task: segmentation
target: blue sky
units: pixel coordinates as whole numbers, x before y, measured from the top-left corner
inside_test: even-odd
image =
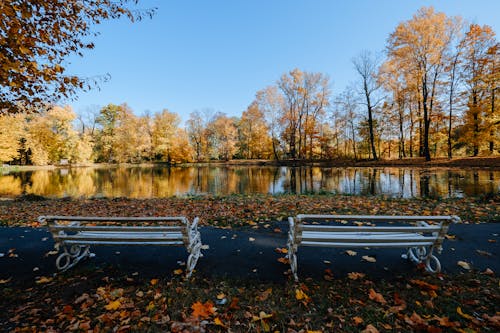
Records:
[[[295,68],[328,74],[332,82],[331,87],[334,94],[341,92],[348,83],[357,79],[350,60],[364,49],[374,52],[383,52],[387,38],[399,22],[408,20],[422,6],[432,6],[450,16],[459,15],[472,22],[491,25],[496,33],[500,32],[500,0],[446,0],[439,1],[383,0],[252,0],[195,0],[175,1],[143,0],[139,4],[140,8],[158,7],[157,13],[153,18],[134,23],[125,20],[109,21],[96,28],[101,34],[95,41],[95,49],[86,51],[84,57],[71,57],[67,65],[68,73],[89,77],[110,73],[111,80],[100,85],[100,90],[79,93],[77,101],[67,101],[77,112],[103,106],[109,103],[120,104],[126,102],[138,116],[146,111],[157,112],[165,108],[180,115],[184,122],[191,112],[208,108],[234,116],[240,116],[254,98],[257,91],[275,83],[282,74]]]

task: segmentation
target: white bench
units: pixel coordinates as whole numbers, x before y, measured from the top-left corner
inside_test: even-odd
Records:
[[[94,255],[90,251],[90,245],[147,245],[170,246],[185,246],[189,254],[186,266],[186,276],[190,277],[201,254],[201,237],[197,227],[199,218],[195,218],[191,224],[186,217],[93,217],[71,216],[41,216],[37,219],[42,223],[47,223],[48,228],[52,235],[55,243],[55,248],[61,252],[56,260],[56,266],[59,270],[64,271],[74,266],[81,260]]]
[[[408,258],[417,263],[424,263],[427,271],[434,273],[441,271],[441,265],[437,257],[433,254],[434,250],[441,254],[443,241],[451,222],[456,223],[461,221],[457,216],[376,216],[334,215],[299,215],[294,218],[289,216],[288,251],[288,257],[294,278],[298,282],[297,267],[297,259],[296,254],[299,246],[355,248],[363,247],[376,248],[408,248],[407,253],[401,256]],[[365,226],[366,222],[387,222],[406,223],[406,225],[390,226],[373,225]],[[352,222],[349,226],[340,223]],[[334,224],[325,224],[325,222],[334,222]],[[408,225],[408,222],[413,222],[413,225]],[[352,225],[353,222],[361,225]]]

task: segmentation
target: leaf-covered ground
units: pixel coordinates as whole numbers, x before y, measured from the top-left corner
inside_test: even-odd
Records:
[[[189,281],[183,280],[181,272],[173,272],[172,279],[141,278],[136,272],[124,277],[111,269],[105,271],[75,271],[52,277],[41,277],[33,285],[21,287],[7,281],[0,290],[0,326],[4,331],[25,332],[101,332],[105,331],[122,332],[289,332],[358,332],[401,331],[444,332],[448,331],[469,332],[494,332],[500,330],[500,315],[497,308],[500,303],[499,280],[490,271],[454,275],[396,277],[390,280],[372,280],[366,275],[354,272],[342,277],[335,277],[327,269],[323,280],[307,280],[297,284],[289,280],[285,283],[269,283],[250,280],[211,279],[195,276]]]
[[[464,223],[500,222],[500,195],[476,197],[442,199],[420,198],[405,199],[381,197],[345,196],[324,194],[326,195],[246,195],[178,197],[154,199],[132,199],[124,198],[102,199],[47,199],[39,197],[22,197],[15,200],[0,202],[0,223],[11,226],[20,225],[36,225],[38,215],[83,215],[106,216],[147,216],[182,215],[192,218],[199,215],[201,224],[224,227],[233,226],[242,226],[260,222],[277,221],[302,213],[345,214],[430,215],[458,215]]]

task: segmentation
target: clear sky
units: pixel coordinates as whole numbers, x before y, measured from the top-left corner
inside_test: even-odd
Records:
[[[331,87],[334,94],[341,92],[348,83],[357,79],[350,60],[364,49],[374,52],[383,52],[387,38],[400,22],[408,20],[421,6],[431,6],[449,16],[459,15],[472,22],[491,25],[496,33],[500,34],[500,0],[452,0],[430,1],[402,0],[193,0],[176,1],[140,0],[140,8],[158,7],[154,18],[132,23],[126,20],[110,21],[96,27],[101,34],[95,41],[95,49],[86,51],[84,57],[71,57],[67,68],[69,73],[87,77],[110,74],[111,80],[100,85],[100,89],[78,94],[78,100],[66,102],[78,112],[90,107],[100,107],[110,103],[119,104],[126,102],[138,116],[146,111],[157,112],[165,108],[180,115],[184,122],[191,112],[208,108],[225,113],[230,116],[240,116],[254,98],[257,91],[275,83],[282,74],[295,68],[328,74],[332,83]]]

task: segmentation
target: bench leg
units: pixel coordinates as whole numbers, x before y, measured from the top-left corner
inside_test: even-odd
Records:
[[[287,241],[288,252],[287,257],[289,261],[292,273],[296,282],[298,282],[297,265],[297,255],[296,257],[297,250],[297,246],[293,244],[289,237],[288,243]]]
[[[191,242],[188,247],[188,252],[190,253],[188,257],[186,266],[187,266],[186,272],[186,276],[187,278],[191,277],[193,271],[195,267],[200,256],[202,256],[201,251],[202,244],[201,241],[201,236],[199,232],[197,232],[195,236],[191,239]]]
[[[402,257],[409,259],[418,264],[425,263],[425,268],[427,272],[434,273],[439,273],[441,270],[441,265],[439,260],[433,253],[433,247],[428,248],[421,246],[423,247],[417,247],[409,248],[407,254],[403,254]]]
[[[89,246],[83,245],[73,245],[69,247],[69,251],[67,246],[63,245],[63,250],[64,252],[59,255],[56,260],[56,265],[57,269],[61,271],[65,271],[70,268],[74,266],[83,259],[92,255],[89,250]]]

